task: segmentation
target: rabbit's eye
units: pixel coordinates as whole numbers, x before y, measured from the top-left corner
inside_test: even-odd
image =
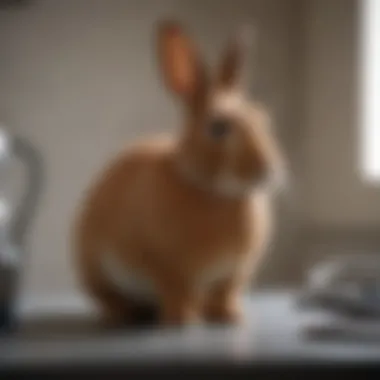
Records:
[[[226,119],[219,118],[211,121],[210,126],[210,133],[212,137],[217,138],[221,138],[225,136],[230,130],[230,122]]]

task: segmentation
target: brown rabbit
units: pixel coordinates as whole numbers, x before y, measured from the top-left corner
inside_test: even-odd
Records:
[[[244,60],[244,47],[239,36],[230,42],[215,77],[209,76],[198,52],[181,26],[173,21],[160,22],[158,30],[158,54],[166,86],[180,98],[184,109],[184,122],[178,135],[136,142],[119,154],[90,189],[82,206],[75,228],[75,255],[79,276],[84,288],[97,302],[106,321],[120,324],[132,315],[138,305],[146,303],[158,307],[161,324],[186,324],[200,320],[228,323],[239,322],[242,317],[241,297],[248,284],[269,241],[272,227],[270,203],[272,185],[284,172],[284,162],[271,129],[268,116],[260,105],[248,100],[240,86],[242,67]]]

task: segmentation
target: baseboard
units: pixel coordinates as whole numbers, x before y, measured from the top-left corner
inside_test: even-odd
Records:
[[[36,295],[20,298],[17,307],[18,314],[21,319],[30,319],[36,317],[56,317],[60,318],[63,316],[67,317],[84,316],[93,316],[97,314],[95,306],[90,299],[80,294],[59,294],[55,295]],[[286,299],[291,295],[297,294],[297,289],[293,288],[286,288],[268,287],[264,289],[259,289],[248,292],[244,298],[247,300],[252,300],[252,297],[257,300],[264,299]]]
[[[50,315],[69,316],[89,314],[94,311],[94,306],[88,298],[80,294],[59,294],[55,295],[32,295],[21,297],[17,304],[17,314],[22,318],[33,318],[33,316],[38,316],[42,315],[46,316]]]

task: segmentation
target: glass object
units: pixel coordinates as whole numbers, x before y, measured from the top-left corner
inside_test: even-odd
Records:
[[[30,142],[26,139],[10,134],[3,125],[0,124],[0,245],[0,333],[9,332],[16,323],[15,309],[19,279],[21,272],[21,264],[26,253],[25,239],[37,206],[43,180],[42,171],[42,161],[38,152]],[[4,195],[4,189],[7,183],[5,173],[13,160],[20,160],[26,170],[26,187],[23,191],[21,202],[17,205],[12,204],[9,198]]]

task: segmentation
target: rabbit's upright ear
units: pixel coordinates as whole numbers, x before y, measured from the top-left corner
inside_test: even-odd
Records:
[[[222,56],[216,80],[218,85],[222,88],[229,88],[241,85],[241,81],[245,67],[247,57],[253,36],[253,32],[250,25],[245,25],[240,27],[230,40]]]
[[[205,80],[205,75],[204,68],[198,53],[190,38],[176,21],[162,21],[158,27],[158,51],[159,61],[165,82],[169,89],[181,97],[185,100],[193,98],[202,87]]]

